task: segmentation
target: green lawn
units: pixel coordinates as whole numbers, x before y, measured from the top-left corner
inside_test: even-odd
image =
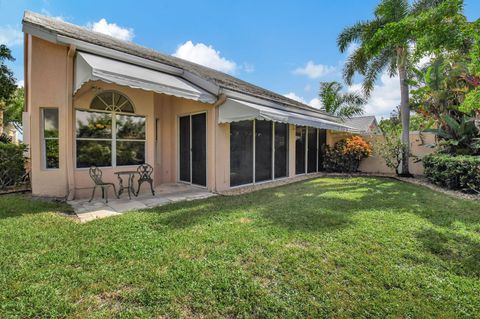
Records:
[[[17,197],[0,196],[0,318],[19,317],[45,318],[50,317],[250,317],[267,318],[316,317],[388,317],[407,318],[430,317],[474,317],[480,315],[480,203],[456,199],[416,186],[387,179],[365,178],[321,178],[235,197],[219,197],[198,201],[175,204],[82,224],[54,212],[65,210],[65,206]]]

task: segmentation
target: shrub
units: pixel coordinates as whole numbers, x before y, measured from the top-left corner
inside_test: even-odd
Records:
[[[399,174],[399,167],[401,163],[403,153],[406,149],[406,144],[402,143],[402,142],[398,136],[390,133],[385,135],[383,141],[377,141],[374,146],[375,152],[379,155],[385,160],[387,167],[393,169],[398,176]]]
[[[465,155],[457,156],[453,156],[446,154],[432,154],[426,156],[422,159],[424,167],[424,172],[427,178],[433,183],[446,188],[455,190],[459,190],[467,192],[480,192],[480,156]]]
[[[371,155],[372,151],[369,143],[359,136],[354,136],[339,141],[332,147],[327,146],[326,150],[324,166],[326,171],[331,172],[357,172],[361,160]]]
[[[19,145],[11,144],[0,143],[0,189],[5,189],[16,185],[23,181],[25,174],[25,160],[24,153],[26,149],[26,146],[22,144]]]

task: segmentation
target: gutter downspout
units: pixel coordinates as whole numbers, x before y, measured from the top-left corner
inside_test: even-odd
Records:
[[[66,141],[66,159],[67,181],[68,189],[67,200],[73,200],[75,197],[75,183],[74,166],[73,131],[73,78],[74,74],[73,65],[74,56],[76,51],[76,46],[71,44],[70,44],[68,48],[66,67],[67,92],[66,93],[66,107],[67,115],[66,130],[67,134]]]

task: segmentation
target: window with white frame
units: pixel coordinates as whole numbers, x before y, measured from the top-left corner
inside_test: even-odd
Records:
[[[93,165],[101,167],[112,166],[138,165],[145,162],[146,126],[146,119],[142,116],[134,115],[134,107],[130,100],[124,95],[116,91],[104,91],[96,96],[92,101],[90,106],[90,110],[76,110],[76,150],[77,168],[82,168],[89,167]]]
[[[59,168],[59,116],[57,108],[41,108],[42,118],[42,148],[43,164],[44,168],[49,169],[55,169]]]

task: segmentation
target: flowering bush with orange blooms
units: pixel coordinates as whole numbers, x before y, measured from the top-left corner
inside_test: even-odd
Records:
[[[332,147],[327,146],[324,166],[326,171],[333,172],[353,172],[357,171],[361,160],[371,155],[372,153],[372,149],[370,145],[366,140],[359,136],[354,136],[340,140]]]

